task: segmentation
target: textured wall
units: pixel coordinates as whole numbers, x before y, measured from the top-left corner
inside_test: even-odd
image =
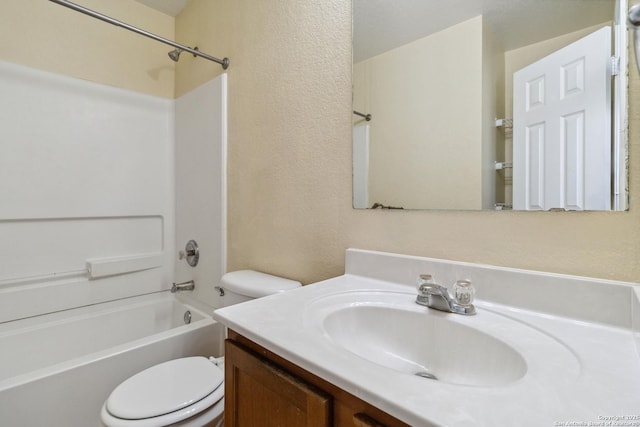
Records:
[[[228,269],[253,268],[298,279],[307,283],[343,273],[344,248],[353,247],[631,281],[640,277],[640,213],[634,203],[638,196],[640,164],[640,93],[636,69],[631,69],[631,212],[550,213],[546,212],[455,212],[435,211],[411,212],[354,210],[351,206],[351,6],[349,0],[335,0],[318,2],[281,0],[193,0],[187,10],[176,19],[176,37],[184,43],[195,45],[216,56],[230,56],[229,83],[229,256]],[[218,65],[196,60],[181,62],[177,68],[176,92],[181,93],[222,72]]]

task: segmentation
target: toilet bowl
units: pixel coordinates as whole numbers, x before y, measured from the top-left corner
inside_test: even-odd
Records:
[[[115,388],[103,405],[101,411],[101,419],[104,426],[111,427],[183,427],[222,426],[224,422],[224,358],[207,358],[199,356],[171,360],[148,368],[127,379]],[[282,278],[251,270],[241,270],[225,274],[220,282],[222,306],[227,306],[300,287],[300,282]]]

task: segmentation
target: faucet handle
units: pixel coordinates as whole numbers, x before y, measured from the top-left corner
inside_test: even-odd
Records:
[[[436,283],[432,275],[428,274],[420,274],[418,278],[416,286],[419,294],[425,296],[429,294],[434,295],[444,295],[444,293],[448,292],[446,288]]]
[[[470,280],[457,280],[453,287],[453,296],[458,304],[462,306],[469,306],[473,303],[475,295],[475,290]]]
[[[190,266],[193,267],[197,266],[199,259],[199,249],[197,243],[193,240],[189,240],[186,245],[184,251],[180,250],[178,254],[180,260],[185,259]]]
[[[431,286],[436,285],[436,284],[431,274],[420,274],[417,280],[416,287],[416,289],[422,293],[422,288]]]

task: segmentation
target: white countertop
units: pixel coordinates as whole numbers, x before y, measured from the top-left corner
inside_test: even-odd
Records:
[[[415,299],[413,286],[348,274],[294,290],[216,310],[214,318],[249,339],[401,420],[413,426],[533,426],[590,425],[619,425],[640,426],[640,360],[632,329],[564,317],[478,300],[476,300],[477,316],[443,315],[458,316],[454,321],[491,329],[496,322],[508,322],[526,332],[521,338],[513,337],[514,344],[527,361],[528,371],[523,377],[509,384],[491,387],[459,385],[425,379],[395,371],[359,357],[337,346],[322,334],[321,325],[313,316],[315,302],[330,296],[354,292],[389,292]],[[538,334],[544,342],[555,341],[556,347],[548,347],[524,336],[528,334]],[[416,310],[432,310],[417,305]],[[416,339],[420,339],[419,331],[415,332]]]

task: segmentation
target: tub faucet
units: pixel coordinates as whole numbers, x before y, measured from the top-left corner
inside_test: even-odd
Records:
[[[174,282],[170,292],[174,293],[181,291],[194,290],[195,286],[195,284],[194,280],[184,282],[180,283],[176,283]]]
[[[436,284],[430,275],[420,275],[418,282],[418,295],[415,303],[442,311],[466,315],[472,315],[476,314],[475,308],[471,302],[473,300],[471,282],[467,281],[460,281],[456,282],[456,287],[461,288],[460,294],[466,296],[465,301],[460,301],[455,298],[451,295],[446,287]],[[458,297],[461,300],[464,298]]]

